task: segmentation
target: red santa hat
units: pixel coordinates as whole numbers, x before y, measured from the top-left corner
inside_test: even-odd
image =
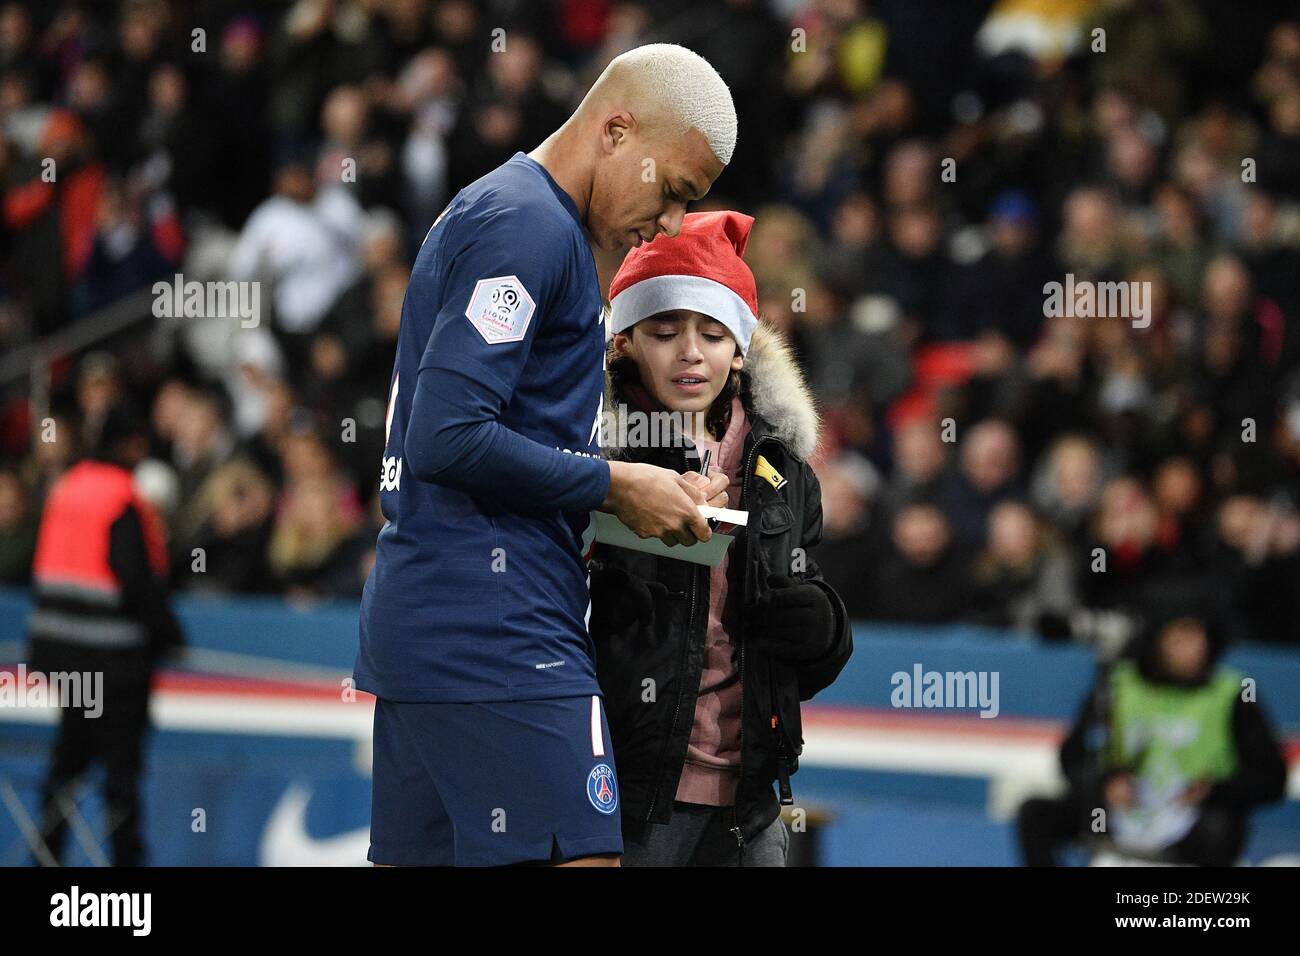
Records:
[[[734,211],[687,213],[677,237],[662,235],[628,252],[611,285],[611,332],[625,332],[641,320],[666,311],[687,309],[702,313],[721,323],[732,333],[743,354],[747,353],[758,315],[756,284],[751,270],[741,258],[754,218]]]

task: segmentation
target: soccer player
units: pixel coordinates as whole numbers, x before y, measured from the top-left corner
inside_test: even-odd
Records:
[[[737,118],[728,88],[706,60],[679,46],[653,43],[613,59],[567,122],[528,155],[521,153],[459,193],[433,223],[416,260],[405,300],[389,397],[380,499],[387,522],[378,537],[376,562],[363,593],[355,686],[376,696],[370,861],[386,865],[556,863],[615,865],[622,849],[614,762],[588,634],[587,554],[591,545],[590,510],[610,511],[640,536],[688,545],[711,536],[697,506],[725,500],[725,476],[682,475],[645,463],[605,462],[598,451],[605,345],[600,287],[588,240],[611,252],[679,231],[687,202],[702,197],[732,156]]]

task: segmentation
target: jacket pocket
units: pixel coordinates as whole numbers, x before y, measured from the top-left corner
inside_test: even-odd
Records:
[[[782,499],[766,502],[762,507],[759,517],[759,530],[762,535],[773,535],[785,533],[792,528],[794,523],[793,514],[789,506]]]

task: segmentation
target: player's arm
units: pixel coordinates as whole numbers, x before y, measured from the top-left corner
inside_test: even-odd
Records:
[[[442,305],[421,362],[402,453],[416,478],[490,498],[520,509],[590,510],[602,504],[609,491],[609,468],[602,460],[564,453],[521,435],[499,423],[500,412],[509,401],[531,352],[532,343],[568,268],[565,238],[529,235],[522,211],[516,219],[481,228],[456,243],[449,262],[438,264],[447,271]],[[419,297],[421,276],[414,275],[411,293]],[[493,310],[496,318],[489,318],[484,310]]]

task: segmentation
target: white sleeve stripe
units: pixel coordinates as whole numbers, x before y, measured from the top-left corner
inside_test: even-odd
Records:
[[[591,731],[592,751],[594,757],[601,757],[605,755],[601,718],[600,700],[598,696],[593,695],[591,699]]]

